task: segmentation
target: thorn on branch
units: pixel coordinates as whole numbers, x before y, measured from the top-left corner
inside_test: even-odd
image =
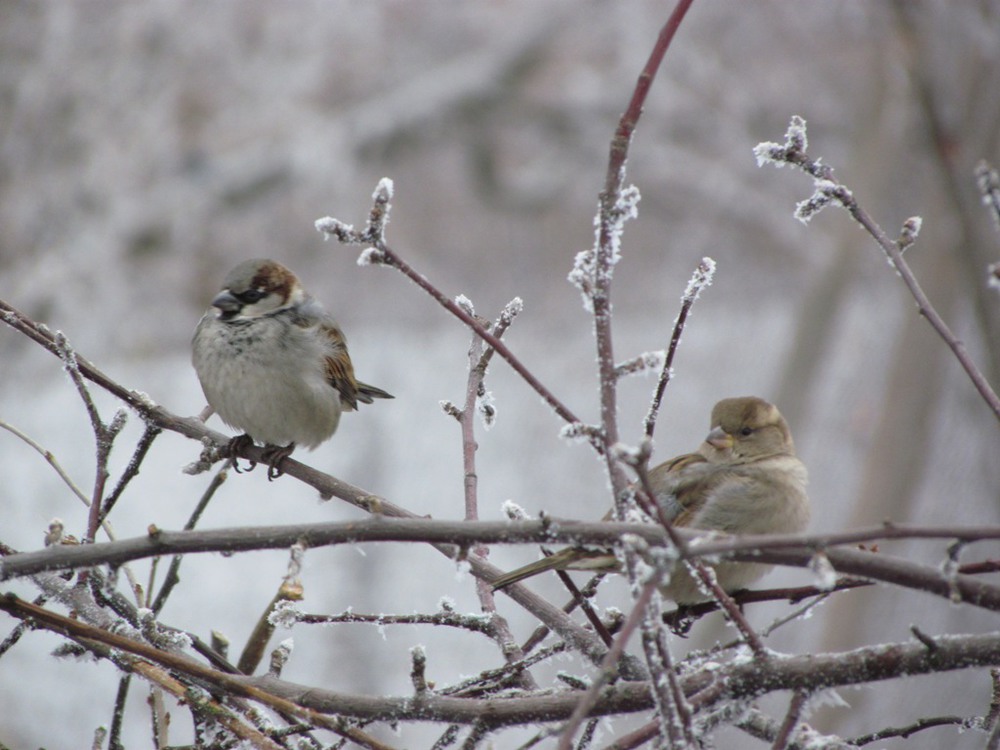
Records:
[[[939,647],[935,640],[930,636],[925,633],[916,625],[911,625],[910,629],[914,636],[932,653],[937,651]]]

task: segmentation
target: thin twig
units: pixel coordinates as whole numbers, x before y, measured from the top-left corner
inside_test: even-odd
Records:
[[[407,615],[375,614],[367,614],[351,612],[329,615],[304,613],[296,615],[295,622],[305,624],[341,624],[364,623],[377,625],[379,628],[390,625],[432,625],[458,628],[487,635],[491,633],[490,616],[476,615],[464,615],[454,612],[446,611],[430,614],[422,614],[418,613]]]
[[[659,596],[655,595],[651,598],[646,617],[642,624],[642,641],[647,664],[651,675],[658,676],[651,681],[652,692],[656,703],[661,736],[667,736],[671,748],[692,748],[698,745],[690,708],[680,684],[667,639],[666,631],[662,624],[662,602]]]
[[[597,703],[605,686],[616,677],[617,673],[615,666],[629,640],[645,616],[647,605],[656,592],[656,580],[651,580],[644,585],[633,603],[633,607],[626,621],[601,664],[597,674],[593,679],[591,686],[578,701],[571,715],[560,731],[557,750],[571,750],[574,736]]]
[[[950,716],[926,717],[917,720],[911,724],[900,727],[890,727],[854,738],[851,742],[858,747],[885,739],[896,737],[907,738],[918,732],[928,729],[943,726],[967,726],[968,718],[954,715]]]
[[[101,519],[106,518],[130,482],[139,472],[143,461],[156,437],[162,432],[162,428],[154,424],[147,424],[130,460],[114,488],[105,501],[101,511]]]
[[[485,404],[485,379],[489,363],[495,350],[491,348],[484,349],[483,339],[474,333],[468,353],[469,363],[465,403],[459,415],[462,437],[462,450],[464,474],[465,521],[479,521],[478,502],[478,476],[476,466],[476,453],[478,446],[475,435],[475,416],[480,410],[492,409],[491,405]],[[523,660],[524,656],[506,620],[497,610],[491,586],[481,578],[476,578],[476,589],[482,610],[489,615],[489,634],[497,644],[505,661],[511,663]],[[491,330],[498,341],[520,310],[520,304],[510,303]],[[489,556],[489,546],[480,543],[472,547],[471,554],[485,562]],[[519,676],[522,688],[529,689],[537,688],[537,684],[527,671],[522,671]],[[492,411],[481,411],[484,421],[489,426],[495,416]],[[463,298],[461,306],[466,307],[469,314],[474,316],[473,304]],[[488,324],[485,320],[478,320],[485,328]]]
[[[809,695],[803,691],[795,691],[792,696],[784,719],[772,744],[771,750],[787,750],[795,734],[795,729],[807,701]]]
[[[184,526],[185,531],[194,529],[210,501],[218,490],[228,477],[228,464],[217,471],[209,485],[199,500]],[[180,582],[179,571],[184,556],[179,554],[173,557],[166,576],[152,607],[153,613],[158,614],[162,609],[174,588]]]
[[[644,421],[645,438],[652,439],[660,407],[666,386],[673,377],[673,363],[690,310],[702,291],[712,283],[716,267],[715,260],[705,256],[700,262],[688,284],[682,299],[681,308],[674,325],[667,353],[647,415]]]
[[[799,204],[795,215],[806,222],[825,206],[834,203],[839,204],[872,236],[885,253],[891,265],[900,276],[916,302],[918,310],[953,352],[975,387],[996,417],[1000,421],[1000,399],[970,356],[965,345],[951,330],[929,300],[903,256],[903,249],[914,241],[920,221],[910,222],[899,241],[893,241],[870,215],[857,201],[852,191],[835,179],[832,168],[818,160],[811,159],[807,152],[806,123],[801,117],[793,117],[784,144],[760,143],[755,150],[759,165],[770,163],[794,165],[813,177],[815,182],[815,192],[811,198]]]
[[[329,216],[316,221],[316,229],[328,237],[333,237],[346,244],[365,244],[370,246],[374,252],[367,256],[368,263],[388,266],[401,272],[477,335],[499,354],[526,383],[540,395],[561,418],[570,423],[581,421],[513,354],[509,348],[459,305],[443,293],[422,274],[418,272],[387,244],[381,231],[374,231],[370,225],[364,232],[355,232],[350,226]],[[377,187],[374,211],[378,207],[381,190]],[[388,203],[383,203],[382,210],[388,210]],[[382,180],[380,188],[388,181]]]

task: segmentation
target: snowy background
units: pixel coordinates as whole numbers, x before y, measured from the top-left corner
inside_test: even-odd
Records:
[[[422,293],[391,270],[356,266],[356,251],[323,241],[312,222],[325,214],[361,225],[378,178],[396,182],[389,243],[448,295],[464,294],[490,319],[515,295],[526,307],[504,339],[544,383],[585,420],[598,419],[592,326],[566,276],[576,252],[590,245],[611,133],[668,10],[659,2],[285,2],[52,2],[0,3],[0,298],[65,333],[80,352],[113,377],[182,415],[196,414],[204,403],[188,358],[189,335],[228,268],[249,257],[270,256],[292,267],[346,330],[358,376],[397,396],[345,417],[335,438],[301,459],[422,515],[462,517],[462,469],[458,426],[437,403],[463,400],[468,334]],[[762,140],[781,140],[791,114],[807,118],[811,153],[829,162],[892,236],[911,214],[924,216],[923,233],[907,256],[930,296],[995,385],[1000,381],[1000,297],[985,288],[985,264],[1000,257],[1000,237],[976,199],[971,167],[982,157],[1000,163],[1000,2],[733,2],[699,0],[685,21],[656,81],[630,153],[629,178],[642,192],[638,219],[627,227],[614,290],[616,358],[665,347],[686,281],[701,256],[714,257],[719,271],[688,324],[657,434],[657,458],[693,449],[706,433],[710,407],[719,397],[756,394],[779,404],[811,471],[815,530],[840,530],[890,519],[925,524],[994,524],[1000,521],[1000,441],[995,420],[868,238],[840,211],[828,210],[804,227],[791,213],[812,188],[803,174],[756,168],[751,149]],[[498,359],[487,381],[499,411],[495,428],[478,436],[481,516],[498,519],[508,498],[532,512],[598,519],[608,505],[607,482],[589,448],[558,439],[559,419]],[[110,665],[49,659],[58,638],[35,632],[0,660],[0,741],[13,747],[80,747],[109,719],[118,676]],[[408,694],[410,645],[428,646],[428,677],[442,684],[499,662],[478,636],[426,629],[300,628],[285,678],[344,691]],[[410,545],[310,550],[303,573],[306,612],[434,612],[442,595],[475,612],[473,583],[434,551]],[[51,450],[86,493],[93,485],[93,440],[83,405],[54,358],[8,328],[0,329],[0,416]],[[775,648],[804,653],[907,638],[910,622],[930,633],[995,629],[995,617],[916,594],[873,590],[846,594],[773,638]],[[191,556],[163,620],[203,636],[220,629],[238,649],[282,580],[288,555],[277,551],[235,557]],[[983,713],[989,694],[986,673],[962,673],[841,692],[852,708],[822,708],[811,717],[819,729],[848,737],[925,715]],[[54,515],[80,535],[87,514],[43,460],[15,436],[0,430],[0,542],[34,550]],[[120,538],[183,524],[209,479],[181,474],[200,446],[165,433],[111,519]],[[269,484],[259,472],[231,477],[209,508],[201,527],[339,520],[360,514],[287,479]],[[637,377],[622,383],[622,438],[635,442],[654,380]],[[906,747],[980,747],[983,738],[942,728],[912,737]],[[126,745],[149,745],[144,688],[134,682]],[[943,544],[881,546],[936,565]],[[510,567],[535,558],[535,549],[496,548],[492,561]],[[680,651],[730,635],[707,619]],[[123,468],[141,427],[134,416],[112,459]],[[404,728],[403,745],[426,746],[441,729]],[[499,605],[523,638],[532,622],[502,596]],[[787,607],[750,607],[750,621],[763,626]],[[171,742],[191,741],[183,709],[176,711]],[[609,586],[600,603],[627,607],[624,588]],[[532,584],[561,602],[566,596],[551,576]],[[779,571],[767,583],[808,582],[803,571]],[[117,404],[97,394],[106,419]],[[732,747],[748,747],[746,735],[731,733]],[[982,545],[968,559],[998,554]],[[34,597],[30,584],[4,587]]]

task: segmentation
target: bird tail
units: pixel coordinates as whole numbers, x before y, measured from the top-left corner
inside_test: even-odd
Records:
[[[596,572],[610,572],[619,569],[619,562],[611,550],[599,550],[574,547],[565,549],[507,573],[493,582],[492,586],[494,591],[546,571],[553,570],[592,570]]]
[[[357,382],[357,392],[356,397],[358,401],[368,404],[372,404],[374,398],[393,399],[393,395],[377,387],[365,383]]]

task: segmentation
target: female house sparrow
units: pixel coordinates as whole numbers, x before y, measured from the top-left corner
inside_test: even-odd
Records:
[[[264,444],[269,480],[281,475],[280,463],[300,444],[312,449],[335,433],[342,411],[356,410],[358,402],[371,403],[374,398],[394,398],[389,393],[356,380],[343,333],[333,317],[307,293],[291,270],[272,260],[256,259],[243,262],[230,271],[210,309],[199,322],[193,338],[193,364],[210,407],[230,426],[245,431],[230,442],[230,452],[257,441]]]
[[[652,469],[648,475],[658,503],[675,526],[734,534],[798,533],[806,528],[811,513],[805,488],[808,476],[804,465],[796,456],[789,428],[776,407],[760,398],[742,397],[720,400],[712,410],[710,430],[704,442],[695,453],[678,456]],[[495,590],[543,571],[557,569],[620,570],[620,561],[609,551],[572,547],[515,570],[494,582]],[[767,573],[773,566],[741,562],[722,562],[713,566],[720,586],[729,593],[746,587]],[[660,593],[679,604],[690,604],[707,598],[684,565],[677,567]]]

